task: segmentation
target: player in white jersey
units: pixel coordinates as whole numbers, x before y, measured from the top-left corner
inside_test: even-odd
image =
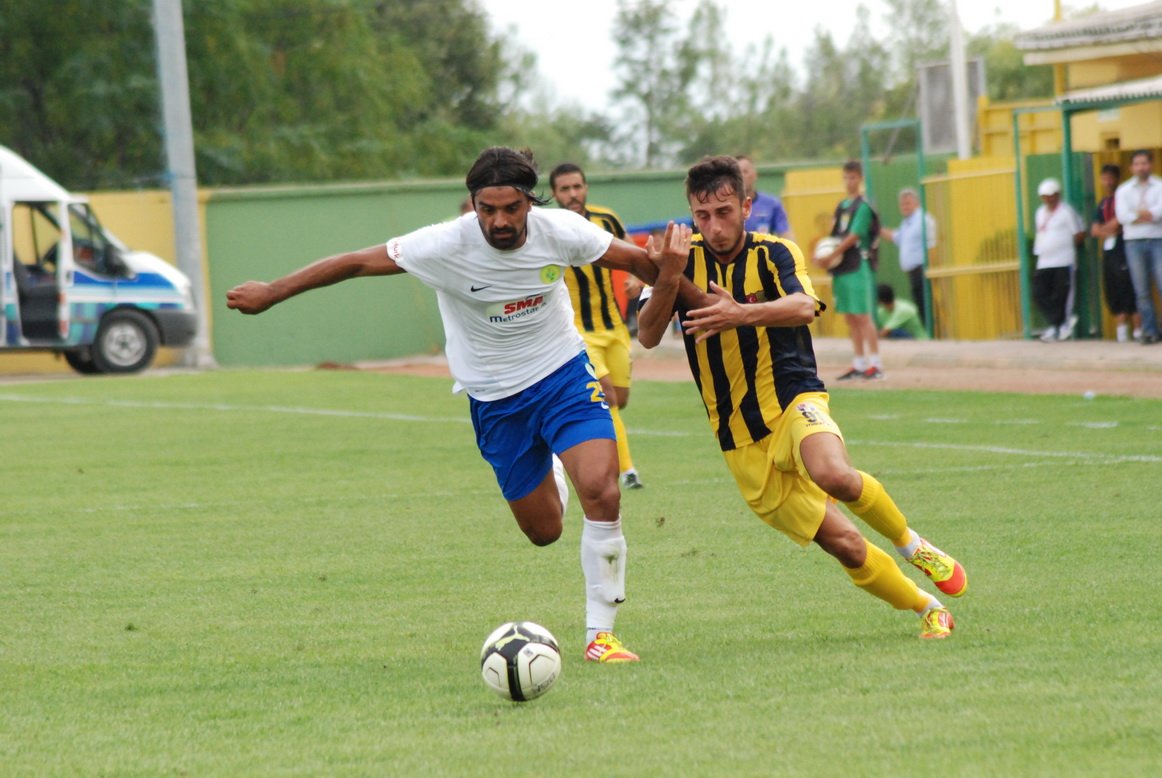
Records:
[[[535,545],[547,545],[559,539],[568,491],[558,461],[571,479],[585,514],[581,536],[581,561],[586,584],[587,660],[609,663],[638,661],[612,632],[617,608],[624,599],[626,544],[621,528],[617,449],[609,409],[577,333],[561,266],[594,264],[632,272],[650,284],[657,276],[657,264],[667,251],[684,255],[689,228],[670,224],[660,246],[651,241],[645,250],[614,237],[571,211],[538,209],[536,166],[528,154],[496,146],[482,152],[465,178],[474,210],[450,222],[430,226],[371,247],[321,259],[271,283],[249,281],[227,292],[227,306],[254,315],[301,292],[356,277],[411,273],[436,291],[445,331],[447,360],[458,389],[468,392],[479,451],[491,465],[519,527]],[[695,301],[703,296],[689,284],[681,292]]]

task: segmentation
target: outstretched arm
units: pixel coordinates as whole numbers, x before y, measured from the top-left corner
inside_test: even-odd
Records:
[[[790,327],[809,324],[815,320],[817,301],[805,292],[796,292],[772,301],[758,303],[740,304],[725,290],[711,281],[710,291],[714,297],[714,302],[708,306],[686,312],[685,331],[698,334],[697,343],[727,330],[743,326]]]
[[[647,251],[652,258],[656,257],[656,279],[647,299],[638,311],[638,341],[647,348],[655,348],[660,342],[672,317],[675,305],[684,288],[688,289],[687,295],[690,300],[709,300],[708,296],[695,286],[684,274],[689,255],[690,241],[690,232],[684,228],[682,233],[667,231],[663,246],[655,247],[653,235],[647,241]]]
[[[688,226],[670,222],[662,239],[656,242],[653,236],[649,238],[645,249],[626,241],[614,239],[606,253],[593,263],[598,266],[628,271],[649,285],[656,285],[660,268],[666,252],[672,252],[675,263],[680,258],[680,268],[684,269],[690,246],[691,231]],[[684,304],[694,306],[708,302],[708,296],[683,276],[678,280],[678,295]]]
[[[227,292],[227,306],[246,314],[258,314],[291,297],[309,290],[334,284],[347,279],[364,276],[390,275],[405,272],[388,255],[385,243],[363,249],[339,254],[319,260],[272,282],[249,281],[235,287]]]

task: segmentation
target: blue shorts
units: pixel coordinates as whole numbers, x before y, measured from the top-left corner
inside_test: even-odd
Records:
[[[608,404],[586,354],[582,352],[555,372],[517,394],[496,401],[479,401],[470,397],[470,412],[480,453],[493,468],[505,499],[511,501],[523,498],[539,486],[552,467],[551,454],[562,452],[579,443],[595,439],[616,439]]]

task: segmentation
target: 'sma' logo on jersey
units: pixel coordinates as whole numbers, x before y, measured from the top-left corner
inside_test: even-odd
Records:
[[[490,323],[503,323],[518,320],[533,315],[542,309],[545,304],[545,295],[536,295],[519,300],[506,303],[500,303],[490,307],[488,311],[488,319]]]
[[[560,267],[555,265],[550,265],[542,268],[540,272],[540,280],[544,283],[548,284],[553,283],[558,280],[561,276],[562,271]]]

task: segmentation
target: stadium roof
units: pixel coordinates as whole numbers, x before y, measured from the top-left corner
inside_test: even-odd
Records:
[[[1118,104],[1140,100],[1156,99],[1162,97],[1162,75],[1142,79],[1071,91],[1059,97],[1056,102],[1060,105],[1067,107],[1084,104],[1089,105],[1105,103]]]
[[[1157,42],[1162,41],[1162,1],[1151,2],[1118,10],[1100,12],[1072,20],[1051,22],[1034,29],[1018,34],[1015,39],[1016,48],[1026,51],[1049,51],[1069,48],[1103,46],[1149,41]]]

